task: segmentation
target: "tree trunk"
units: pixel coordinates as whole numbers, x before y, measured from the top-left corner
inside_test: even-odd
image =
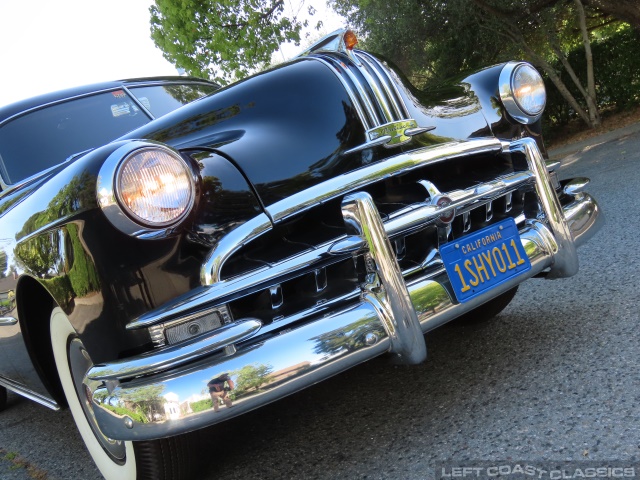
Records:
[[[560,77],[551,65],[529,45],[517,24],[505,13],[491,6],[484,0],[470,0],[475,4],[496,19],[502,24],[504,30],[504,34],[523,47],[533,62],[541,67],[547,74],[552,83],[556,86],[561,95],[587,125],[591,128],[598,126],[600,121],[595,102],[595,95],[590,100],[590,96],[581,84],[573,69],[564,56],[562,52],[558,52],[561,61],[587,102],[589,113],[582,107],[568,89]]]
[[[589,114],[592,126],[596,127],[600,125],[600,118],[597,107],[595,85],[593,63],[593,59],[588,31],[586,21],[586,17],[581,0],[574,0],[578,12],[580,28],[582,33],[587,69],[587,75],[588,93],[585,97],[588,106]]]
[[[557,73],[549,63],[535,52],[526,44],[522,43],[523,47],[535,63],[541,67],[547,74],[562,96],[576,112],[585,123],[591,128],[595,128],[597,126],[592,123],[590,116],[580,105],[568,89]]]
[[[551,48],[562,64],[580,93],[586,101],[589,113],[589,122],[585,122],[591,126],[591,122],[593,122],[593,127],[600,125],[600,118],[595,99],[590,96],[581,83],[575,71],[562,51],[558,43],[556,38],[551,35],[547,35]]]

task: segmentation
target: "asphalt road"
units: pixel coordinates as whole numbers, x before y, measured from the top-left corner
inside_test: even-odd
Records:
[[[455,477],[456,467],[498,466],[513,469],[524,464],[547,471],[562,463],[571,468],[635,466],[635,474],[640,476],[640,390],[638,252],[640,171],[640,132],[591,146],[568,157],[560,177],[585,176],[593,179],[588,191],[597,198],[608,219],[604,229],[579,251],[581,270],[577,276],[559,281],[533,280],[523,285],[512,304],[496,319],[479,325],[452,323],[427,335],[428,361],[417,367],[391,366],[386,358],[376,359],[305,391],[218,427],[202,450],[210,462],[199,478],[210,479],[429,479],[444,472]],[[100,477],[81,442],[68,412],[56,414],[11,394],[9,409],[2,413],[0,427],[0,458],[17,454],[32,467],[31,471],[50,479],[91,479]],[[24,468],[15,466],[15,460],[0,460],[0,478],[31,478]],[[550,478],[549,473],[534,478]]]

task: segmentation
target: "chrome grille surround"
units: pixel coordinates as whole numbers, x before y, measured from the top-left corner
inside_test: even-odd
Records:
[[[432,205],[425,193],[425,202],[415,204],[394,213],[384,221],[385,234],[390,238],[399,238],[435,223],[437,218],[455,209],[462,223],[466,213],[502,198],[506,199],[521,187],[539,191],[548,180],[545,165],[533,140],[525,139],[514,143],[517,148],[504,145],[495,139],[476,139],[465,142],[447,144],[398,155],[376,164],[325,182],[267,207],[269,214],[277,224],[311,208],[353,192],[369,184],[436,162],[441,162],[462,156],[480,153],[500,154],[523,150],[529,159],[538,157],[539,161],[529,160],[529,165],[540,163],[541,167],[533,166],[534,170],[519,171],[463,190],[445,192],[452,201],[448,206]],[[363,250],[365,246],[361,238],[353,235],[346,235],[315,246],[299,254],[231,278],[223,278],[221,274],[225,262],[244,245],[254,241],[273,228],[266,215],[261,214],[224,237],[210,253],[203,266],[202,285],[179,298],[134,320],[126,327],[130,329],[153,326],[192,314],[194,305],[206,305],[210,307],[226,304],[242,297],[280,285],[301,275],[329,265]],[[428,252],[422,265],[403,271],[404,276],[413,275],[439,264],[439,256],[437,252]],[[549,188],[543,194],[555,196],[555,191]],[[275,326],[263,326],[263,332],[275,329]],[[523,226],[524,216],[516,218]],[[553,229],[567,233],[555,224]],[[324,311],[328,305],[323,305],[317,310]],[[288,322],[278,322],[278,329]],[[575,256],[575,250],[568,258]]]
[[[101,430],[110,438],[122,440],[148,440],[181,433],[220,422],[283,397],[385,352],[400,354],[407,350],[420,359],[423,346],[411,347],[412,341],[422,339],[416,331],[426,332],[475,308],[532,276],[545,272],[551,277],[571,276],[577,269],[576,247],[592,236],[603,223],[598,205],[589,195],[581,191],[586,182],[569,182],[566,186],[562,205],[556,192],[550,185],[545,163],[533,139],[523,139],[505,145],[501,152],[526,158],[527,169],[457,192],[444,192],[455,201],[441,208],[428,202],[402,209],[384,220],[365,193],[358,189],[341,196],[344,221],[354,229],[342,237],[258,270],[201,287],[130,324],[129,328],[148,326],[150,322],[169,321],[243,296],[246,292],[270,289],[296,278],[305,270],[314,276],[320,262],[335,258],[365,260],[367,281],[358,285],[358,290],[332,302],[296,314],[296,325],[291,317],[266,325],[258,318],[244,318],[193,341],[107,364],[97,365],[87,372],[86,384],[92,385],[93,410]],[[395,261],[393,250],[384,246],[395,231],[404,234],[429,226],[447,209],[459,208],[458,217],[463,224],[465,211],[486,215],[486,205],[491,201],[494,216],[501,201],[506,206],[508,193],[522,192],[535,196],[536,209],[526,209],[517,221],[521,241],[531,264],[530,271],[462,304],[455,302],[444,270],[437,265],[412,275],[383,272]],[[143,424],[125,415],[117,415],[94,400],[108,397],[116,402],[123,401],[141,388],[152,387],[170,391],[189,386],[185,397],[200,392],[203,380],[258,364],[278,364],[287,377],[273,375],[265,387],[249,393],[231,409],[203,411],[169,422],[161,416]],[[231,232],[235,239],[258,238],[261,233],[254,222],[244,231]],[[364,215],[354,214],[353,203],[369,204]],[[397,307],[409,313],[389,322]],[[229,257],[224,249],[220,265]],[[367,232],[376,229],[373,242]],[[398,288],[393,277],[403,284]]]

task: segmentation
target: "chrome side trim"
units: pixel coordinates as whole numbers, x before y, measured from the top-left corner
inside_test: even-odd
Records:
[[[26,398],[55,411],[59,411],[61,408],[54,400],[29,389],[22,385],[12,380],[0,376],[0,385]]]
[[[510,152],[525,154],[529,168],[534,175],[537,195],[545,216],[545,221],[557,243],[557,248],[554,254],[554,263],[547,278],[557,278],[568,277],[576,274],[579,266],[577,252],[570,228],[564,215],[562,207],[555,191],[552,186],[550,175],[546,167],[545,161],[537,146],[535,139],[525,138],[511,143]]]
[[[463,156],[485,153],[500,153],[502,146],[501,142],[493,137],[484,139],[476,139],[463,142],[453,142],[400,154],[383,161],[323,182],[273,204],[265,209],[276,224],[294,215],[330,200],[346,194],[373,182],[431,164]]]
[[[87,378],[92,381],[105,380],[116,380],[120,381],[177,367],[209,353],[240,341],[246,340],[257,333],[262,326],[262,322],[256,319],[246,319],[232,324],[223,326],[190,342],[170,347],[111,363],[107,365],[102,364],[94,365],[86,374]]]
[[[374,306],[391,342],[391,352],[400,356],[403,363],[416,364],[423,362],[426,358],[426,345],[404,279],[377,209],[370,194],[361,192],[347,196],[342,203],[342,212],[345,223],[352,233],[361,237],[368,251],[367,263],[369,272],[377,276],[364,287],[364,300]]]

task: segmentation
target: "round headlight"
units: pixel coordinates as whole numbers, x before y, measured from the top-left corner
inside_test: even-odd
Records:
[[[195,190],[192,172],[179,155],[171,150],[159,147],[149,147],[136,150],[124,159],[118,169],[115,181],[115,192],[119,203],[125,212],[135,221],[150,227],[162,227],[174,224],[183,218],[189,211],[194,202]]]
[[[527,64],[522,64],[517,67],[513,74],[513,86],[514,98],[523,111],[529,115],[534,116],[539,115],[544,109],[546,101],[546,93],[544,83],[539,73],[531,66]]]
[[[500,84],[499,88],[501,99],[508,113],[517,121],[526,124],[532,123],[539,119],[543,112],[546,102],[546,91],[542,78],[535,68],[526,63],[507,63],[501,72],[499,80]]]

